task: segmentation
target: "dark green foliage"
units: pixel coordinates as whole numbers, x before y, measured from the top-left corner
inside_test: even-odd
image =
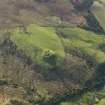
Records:
[[[76,8],[83,11],[84,10],[88,11],[88,9],[89,11],[91,6],[92,6],[94,0],[73,0],[76,2],[72,2],[75,4]]]
[[[46,52],[45,50],[43,57],[44,61],[51,65],[56,66],[57,59],[56,55],[53,51],[47,50]]]
[[[3,85],[8,85],[8,81],[6,80],[0,80],[0,86]]]
[[[101,81],[105,82],[105,63],[103,63],[99,65],[98,66],[96,70],[96,75],[97,73],[96,77],[98,80],[98,82],[103,82]]]

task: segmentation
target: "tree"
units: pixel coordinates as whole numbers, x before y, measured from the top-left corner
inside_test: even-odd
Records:
[[[51,65],[54,65],[55,67],[57,58],[55,52],[51,50],[47,50],[46,52],[45,50],[43,57],[44,61]]]

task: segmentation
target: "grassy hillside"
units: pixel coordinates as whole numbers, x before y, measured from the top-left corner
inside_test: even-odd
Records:
[[[101,27],[105,30],[105,13],[104,15],[105,7],[105,1],[103,0],[96,0],[98,1],[94,1],[92,8],[92,12],[98,21]]]
[[[31,57],[33,61],[40,63],[44,61],[43,60],[44,53],[47,53],[48,50],[50,54],[51,51],[53,55],[53,52],[58,58],[60,58],[58,57],[64,58],[65,54],[64,53],[64,49],[63,47],[60,39],[56,34],[54,29],[50,27],[42,27],[35,25],[29,25],[26,30],[28,32],[24,32],[24,30],[18,28],[14,30],[11,36],[11,40],[18,46],[18,49],[22,49],[27,55]]]
[[[92,57],[98,64],[101,63],[105,62],[105,55],[104,51],[101,50],[100,45],[100,44],[104,43],[105,39],[104,35],[99,35],[92,32],[86,31],[82,29],[78,28],[63,28],[59,29],[60,33],[62,33],[63,38],[64,36],[63,41],[66,48],[67,46],[69,50],[71,47],[71,49],[75,48],[78,49],[83,53]]]
[[[33,24],[26,27],[20,27],[9,30],[11,34],[10,35],[10,41],[7,40],[7,42],[2,42],[1,47],[1,51],[6,52],[4,51],[9,52],[14,44],[16,47],[16,52],[14,52],[12,56],[10,51],[10,54],[6,56],[3,56],[6,58],[1,60],[1,63],[0,65],[3,70],[3,72],[1,69],[1,79],[6,79],[10,84],[10,81],[12,86],[17,85],[19,89],[20,85],[26,92],[30,91],[26,95],[26,100],[25,98],[26,103],[29,102],[27,98],[29,96],[34,102],[38,103],[40,105],[43,103],[49,105],[56,103],[58,104],[62,101],[57,100],[65,96],[66,98],[65,94],[71,94],[72,89],[74,91],[79,89],[84,88],[85,83],[89,80],[93,78],[94,79],[97,77],[92,75],[95,74],[96,76],[96,71],[94,66],[89,64],[88,63],[88,59],[87,59],[89,56],[89,60],[96,64],[96,66],[97,66],[105,62],[105,57],[104,42],[105,40],[104,35],[99,35],[93,32],[90,32],[80,28],[68,27],[63,28],[57,27],[59,28],[47,27],[42,27],[38,25]],[[31,68],[33,68],[33,64],[32,66],[31,64],[29,69],[28,66],[24,61],[25,61],[21,54],[24,54],[26,58],[27,57],[31,58],[34,64],[38,64],[39,66],[40,67],[35,66],[33,70],[31,72]],[[39,68],[43,65],[47,64],[53,65],[53,68],[49,68],[49,69],[45,71],[46,68]],[[36,90],[37,88],[37,92],[38,96],[33,97],[32,95],[34,91],[36,94]],[[15,53],[19,51],[21,51],[20,56],[20,57],[14,54]],[[71,105],[71,103],[75,105],[75,102],[69,101],[71,102],[64,103],[64,105],[70,103]],[[8,59],[9,61],[5,63],[6,62],[2,63],[4,59]],[[47,53],[47,60],[43,58],[45,55],[45,58]],[[15,62],[13,66],[9,67],[13,62]],[[78,105],[80,101],[76,101],[76,105]],[[7,65],[9,69],[6,68],[5,69],[5,65]],[[60,65],[56,68],[58,62]],[[57,62],[55,63],[51,63],[50,61]],[[35,89],[35,90],[30,90],[32,86],[33,88],[31,89]],[[31,96],[28,95],[32,91]],[[54,100],[56,99],[53,97],[58,97],[58,99]],[[8,70],[12,72],[9,73],[7,72]],[[92,83],[94,84],[97,82],[95,81]],[[19,99],[20,101],[20,96],[22,96],[20,93]],[[11,74],[15,74],[12,77]],[[13,98],[9,96],[11,100]],[[30,104],[33,104],[33,102],[30,102]],[[13,45],[10,44],[12,41]],[[82,97],[81,99],[81,104],[82,102]],[[88,97],[87,93],[86,97]],[[14,90],[14,88],[11,89]],[[7,57],[10,56],[9,58]]]
[[[104,33],[105,29],[105,17],[104,13],[105,9],[105,4],[104,0],[41,0],[0,0],[0,105],[104,105],[105,103],[105,55],[105,37]]]

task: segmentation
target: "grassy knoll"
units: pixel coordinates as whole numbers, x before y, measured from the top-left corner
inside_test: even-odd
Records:
[[[77,52],[78,51],[80,50],[82,54],[85,54],[89,56],[99,64],[105,62],[105,52],[100,48],[100,44],[104,43],[105,41],[105,36],[103,35],[99,35],[89,31],[84,30],[80,28],[58,28],[56,33],[55,29],[50,27],[43,27],[36,25],[29,25],[26,29],[22,28],[18,28],[14,29],[11,33],[13,34],[10,37],[13,42],[17,45],[18,50],[21,50],[35,62],[36,62],[39,64],[44,64],[45,62],[43,59],[44,53],[48,52],[57,56],[57,58],[63,58],[65,57],[65,53],[69,53],[72,55],[74,53],[68,52],[66,50],[66,48],[70,49],[70,51],[75,48]],[[76,72],[76,76],[74,75],[78,80],[82,80],[83,76],[86,76],[85,77],[83,80],[87,80],[90,79],[90,78],[87,72],[88,68],[83,68],[84,69],[83,72],[84,75],[81,73],[82,69],[83,66],[78,66],[79,63],[81,64],[81,62],[77,62],[81,60],[77,60],[76,57],[76,55],[74,58],[73,56],[69,58],[67,64],[65,64],[65,71],[61,71],[61,69],[58,70],[62,75],[63,76],[59,79],[64,78],[63,82],[65,82],[65,84],[62,85],[62,79],[61,81],[61,85],[60,85],[60,81],[57,81],[58,74],[57,73],[57,78],[55,74],[53,74],[54,80],[53,79],[53,78],[49,76],[48,79],[53,81],[43,82],[43,81],[39,83],[38,84],[36,88],[38,89],[37,91],[42,98],[45,98],[45,101],[49,99],[50,97],[48,94],[49,91],[54,94],[59,92],[60,88],[58,87],[60,86],[64,86],[61,88],[63,92],[65,92],[66,86],[63,85],[65,85],[66,83],[66,79],[68,82],[68,80],[76,81],[76,79],[70,79],[70,75],[69,70],[71,73],[72,69],[75,75]],[[92,102],[91,100],[93,97],[95,101],[94,101],[96,105],[98,105],[97,100],[101,99],[96,96],[98,95],[98,91],[97,94],[97,95],[94,95],[96,92],[95,91],[93,92],[88,92],[84,94],[80,97],[81,96],[75,97],[77,98],[69,101],[71,102],[63,102],[59,105],[87,105],[88,102]],[[45,71],[46,76],[47,76],[51,74],[51,70],[48,75]],[[76,64],[74,66],[70,67],[72,64]],[[92,72],[91,69],[89,69],[90,74]],[[17,75],[17,79],[19,79],[18,75],[16,74]],[[82,77],[77,76],[81,74],[81,76]],[[89,78],[87,79],[87,74]],[[51,95],[51,97],[52,99],[53,95]],[[25,77],[27,76],[23,76],[21,77]],[[58,32],[59,36],[57,34]],[[77,61],[75,62],[73,60]],[[28,73],[27,73],[28,75],[30,74]],[[68,84],[67,87],[69,87]],[[69,62],[72,61],[73,61],[73,62]],[[74,67],[76,67],[77,65],[77,68]],[[25,73],[20,73],[23,74]],[[67,70],[66,68],[67,66]],[[42,88],[43,86],[43,90]]]
[[[46,27],[42,27],[35,25],[31,25],[27,27],[27,32],[24,32],[24,30],[18,28],[14,30],[12,34],[14,35],[11,36],[11,40],[18,46],[18,49],[23,49],[21,50],[25,51],[26,54],[31,57],[33,61],[35,61],[39,63],[43,62],[42,59],[43,53],[46,51],[50,51],[56,54],[57,56],[58,58],[58,56],[62,58],[64,57],[64,49],[59,38],[56,34],[54,29],[49,27],[45,28]]]

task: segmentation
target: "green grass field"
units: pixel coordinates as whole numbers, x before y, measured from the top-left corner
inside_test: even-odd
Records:
[[[57,56],[58,57],[64,58],[65,54],[64,53],[64,49],[61,42],[59,38],[56,34],[54,29],[49,27],[42,27],[35,25],[31,25],[27,27],[27,29],[28,33],[26,33],[21,29],[18,28],[13,31],[12,34],[11,39],[18,47],[18,49],[22,49],[25,53],[26,54],[32,58],[32,60],[38,63],[42,63],[43,61],[42,62],[42,58],[44,51],[45,51],[49,50],[55,53]]]
[[[100,44],[105,42],[105,38],[104,35],[98,35],[92,32],[86,31],[82,29],[78,28],[66,28],[58,30],[60,31],[64,34],[65,38],[63,38],[63,40],[65,47],[74,48],[78,48],[82,51],[81,52],[90,56],[98,63],[101,63],[105,61],[105,54],[99,47]]]
[[[42,57],[44,52],[48,50],[55,53],[57,55],[58,59],[59,57],[64,58],[65,54],[64,49],[64,47],[75,48],[79,48],[81,51],[83,53],[92,57],[98,64],[101,63],[105,62],[105,52],[102,51],[99,47],[100,44],[105,42],[105,38],[104,35],[98,35],[92,32],[86,31],[82,29],[78,28],[62,28],[58,30],[58,31],[63,33],[65,37],[64,39],[63,37],[59,38],[54,29],[55,28],[47,27],[42,27],[35,25],[31,25],[27,27],[27,32],[29,33],[26,33],[21,29],[18,28],[13,31],[12,34],[11,39],[18,47],[18,49],[22,49],[28,56],[32,58],[32,60],[38,62],[36,63],[41,63],[43,62]],[[61,40],[60,39],[62,38],[63,42],[63,44]],[[64,46],[63,45],[64,43]]]

